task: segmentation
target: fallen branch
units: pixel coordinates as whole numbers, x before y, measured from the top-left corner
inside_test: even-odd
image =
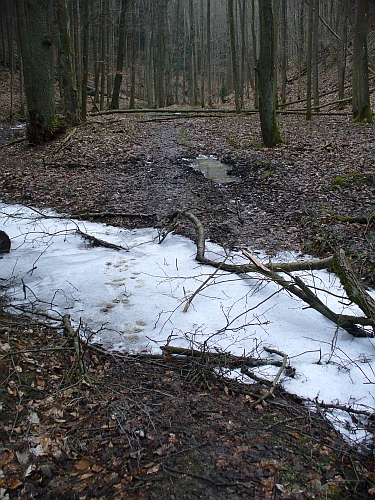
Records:
[[[129,249],[106,241],[100,239],[83,232],[78,228],[77,229],[77,233],[81,235],[84,239],[88,240],[94,246],[101,246],[106,248],[110,248],[116,250],[122,250],[129,251]]]
[[[280,271],[286,274],[298,270],[313,270],[326,268],[331,266],[332,262],[332,257],[318,261],[299,262],[291,263],[279,263],[263,265],[245,249],[242,250],[243,255],[253,263],[249,265],[231,265],[224,262],[218,262],[205,258],[205,240],[204,229],[198,218],[193,214],[187,211],[176,211],[171,218],[171,222],[161,235],[159,242],[160,244],[170,232],[174,230],[181,218],[184,217],[191,221],[195,226],[197,234],[197,247],[196,260],[201,263],[215,267],[228,272],[239,274],[254,272],[261,274],[274,281],[286,290],[295,295],[338,326],[344,329],[350,334],[356,337],[372,337],[375,335],[356,325],[370,324],[375,327],[375,302],[374,305],[374,316],[370,315],[370,318],[360,318],[349,316],[344,316],[336,313],[327,307],[310,289],[298,276],[291,276],[292,280],[288,281],[275,271]]]
[[[11,141],[8,143],[4,144],[0,146],[0,150],[2,148],[9,147],[13,145],[21,143],[27,140],[26,136],[21,138],[15,139]]]
[[[69,141],[75,133],[77,131],[77,127],[73,129],[68,135],[58,146],[53,149],[52,154],[55,154],[61,150]]]
[[[323,402],[319,402],[315,399],[314,402],[318,408],[329,409],[335,409],[343,411],[354,414],[372,417],[374,416],[374,412],[369,411],[365,410],[360,410],[353,408],[350,406],[341,405],[337,404],[327,404]]]
[[[185,217],[193,223],[196,229],[197,235],[197,249],[196,260],[201,263],[209,265],[230,273],[239,274],[247,273],[256,271],[256,267],[253,265],[244,264],[238,265],[228,264],[224,262],[218,262],[205,258],[205,235],[203,226],[197,217],[189,211],[177,211],[170,217],[171,221],[161,234],[159,240],[159,245],[163,242],[169,233],[171,233],[177,226],[180,220]],[[281,263],[273,263],[267,264],[267,268],[289,272],[305,270],[315,270],[326,269],[330,267],[332,262],[332,256],[325,258],[326,259]]]
[[[344,329],[350,334],[356,337],[367,337],[371,336],[367,331],[359,327],[354,323],[343,319],[341,315],[337,314],[327,307],[310,289],[298,276],[290,276],[293,281],[288,281],[274,271],[269,269],[262,265],[256,265],[257,270],[257,272],[270,278],[285,289],[305,302],[312,308],[319,312],[328,319],[340,327]],[[242,253],[254,263],[256,260],[246,249],[242,249]]]
[[[207,351],[202,351],[193,349],[177,347],[175,346],[167,345],[160,347],[164,355],[181,355],[199,358],[204,358],[206,361],[209,360],[216,364],[220,363],[220,366],[225,366],[230,368],[234,368],[243,366],[252,367],[265,366],[269,365],[276,366],[282,366],[281,362],[269,360],[264,360],[243,356],[238,356],[228,353],[215,353]]]
[[[122,217],[127,218],[155,218],[156,214],[135,213],[121,212],[85,212],[81,213],[72,213],[72,218],[78,219],[87,218],[93,219],[108,218]]]

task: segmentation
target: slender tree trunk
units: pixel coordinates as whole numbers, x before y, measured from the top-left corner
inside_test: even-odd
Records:
[[[80,0],[73,0],[72,4],[73,8],[73,25],[70,31],[70,35],[74,41],[73,46],[73,67],[75,71],[75,78],[77,89],[77,94],[78,106],[80,107],[81,104],[80,101],[82,93],[81,84],[82,86],[82,62],[81,39],[81,27],[80,4]]]
[[[313,22],[312,47],[312,85],[313,91],[314,111],[319,112],[319,81],[318,60],[319,38],[319,0],[309,0],[314,3]]]
[[[228,17],[229,25],[230,45],[231,51],[232,73],[234,87],[235,103],[236,114],[241,111],[241,107],[239,91],[239,79],[238,68],[237,53],[236,34],[234,16],[234,11],[233,0],[228,0]]]
[[[207,62],[206,66],[207,76],[207,85],[208,103],[209,107],[213,105],[212,92],[212,69],[211,46],[211,0],[207,0],[206,22],[207,40],[207,58],[206,56]]]
[[[274,71],[274,94],[275,106],[278,110],[278,48],[279,28],[280,6],[280,0],[273,0],[273,13],[274,21],[273,19],[274,27],[274,66],[275,64]]]
[[[153,104],[152,83],[152,78],[153,68],[152,64],[153,58],[152,50],[153,44],[153,26],[151,12],[151,0],[146,4],[145,21],[145,82],[146,88],[147,104],[148,108],[152,108]]]
[[[90,24],[89,13],[90,15],[90,0],[84,0],[84,25],[83,40],[82,67],[83,71],[82,80],[82,90],[81,117],[82,121],[85,121],[87,116],[87,102],[88,88],[89,62],[89,46]]]
[[[200,60],[201,90],[201,107],[204,108],[205,106],[205,77],[206,75],[205,70],[206,56],[205,49],[206,49],[205,44],[205,32],[204,27],[205,23],[204,18],[204,11],[203,0],[200,0],[200,7],[201,21],[200,23],[201,35],[200,39],[201,43],[201,48],[200,53],[201,57]]]
[[[259,100],[260,116],[262,135],[264,143],[267,147],[272,147],[281,142],[281,139],[277,124],[274,94],[274,75],[275,67],[274,56],[275,58],[274,43],[273,2],[269,0],[259,0],[260,36],[261,42],[260,46],[259,65]]]
[[[56,16],[59,34],[59,48],[58,52],[59,70],[59,74],[62,91],[62,100],[64,104],[65,118],[67,124],[75,126],[80,122],[79,115],[76,83],[74,69],[74,58],[72,42],[70,34],[70,21],[67,8],[66,0],[55,0],[56,4]]]
[[[281,9],[281,103],[284,104],[286,103],[286,90],[287,76],[288,54],[288,21],[287,0],[282,0]]]
[[[135,9],[136,7],[134,2],[132,8],[132,26],[131,33],[132,37],[131,44],[131,73],[130,77],[131,81],[130,90],[130,96],[129,109],[135,109],[135,87],[136,65],[136,52],[137,48],[136,31],[136,16]]]
[[[112,100],[110,108],[113,109],[119,109],[119,96],[121,87],[124,58],[125,47],[126,37],[126,17],[127,9],[129,4],[129,0],[122,0],[121,5],[121,11],[119,23],[119,37],[117,59],[116,72],[113,91]]]
[[[254,108],[257,109],[259,108],[259,70],[258,47],[255,18],[256,20],[256,13],[255,4],[254,0],[251,1],[252,9],[252,38],[253,50],[254,72]]]
[[[356,18],[354,35],[353,56],[353,98],[352,102],[353,112],[353,119],[358,122],[367,123],[373,123],[373,117],[370,104],[369,89],[368,64],[368,53],[367,38],[368,24],[370,0],[357,0],[356,5]]]
[[[341,33],[341,38],[338,61],[338,96],[339,100],[343,100],[345,97],[345,82],[346,62],[347,48],[348,26],[348,14],[349,0],[342,0],[342,13],[340,17]],[[338,109],[343,109],[345,104],[340,104]]]
[[[193,106],[197,106],[198,102],[197,76],[196,57],[196,48],[194,18],[193,0],[189,0],[189,15],[190,37],[190,63],[189,67],[190,91],[190,104]]]
[[[311,120],[312,116],[312,55],[313,33],[313,27],[314,7],[313,0],[310,0],[309,6],[308,29],[308,35],[307,58],[307,99],[306,120]]]
[[[104,110],[106,80],[107,72],[106,62],[107,64],[107,43],[108,21],[108,0],[102,0],[102,19],[101,42],[101,50],[100,73],[101,77],[100,84],[100,110]]]
[[[180,75],[181,64],[180,41],[180,26],[181,4],[181,0],[177,0],[176,6],[175,17],[175,48],[176,52],[175,59],[175,81],[174,88],[175,86],[174,95],[174,100],[177,105],[179,102],[179,97]]]

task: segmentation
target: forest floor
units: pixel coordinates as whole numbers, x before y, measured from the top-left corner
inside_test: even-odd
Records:
[[[258,405],[242,386],[215,378],[213,373],[195,361],[161,357],[119,356],[87,348],[83,357],[88,377],[82,379],[70,338],[58,335],[53,329],[22,316],[12,316],[3,310],[0,319],[0,338],[3,355],[0,359],[1,399],[0,498],[38,498],[84,499],[95,498],[196,499],[296,499],[317,498],[346,499],[375,498],[375,462],[372,450],[360,452],[349,446],[319,411],[310,412],[298,398],[278,388],[273,399]],[[110,213],[94,220],[127,228],[152,227],[163,229],[174,211],[188,209],[200,218],[209,239],[231,249],[243,247],[265,251],[271,258],[284,249],[323,257],[342,245],[364,282],[375,286],[375,151],[374,126],[355,125],[346,116],[320,116],[307,123],[303,116],[280,115],[278,119],[284,143],[273,149],[262,148],[259,121],[256,115],[213,114],[206,116],[150,114],[92,116],[87,122],[52,143],[34,148],[22,141],[9,146],[8,136],[1,147],[0,183],[1,201],[57,210],[70,216],[88,218],[91,212]],[[238,182],[220,184],[210,181],[191,167],[191,161],[201,155],[213,155],[223,161]],[[195,229],[185,221],[176,230],[195,240]],[[261,393],[262,387],[255,384],[251,392]]]

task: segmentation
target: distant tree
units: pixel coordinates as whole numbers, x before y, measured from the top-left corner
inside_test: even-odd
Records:
[[[59,130],[55,110],[54,79],[52,45],[48,22],[49,0],[16,0],[17,17],[24,73],[25,88],[29,114],[29,123],[27,129],[28,140],[36,145],[53,138]]]
[[[353,49],[353,94],[352,103],[353,119],[358,122],[373,123],[373,117],[370,104],[369,87],[368,62],[369,62],[368,53],[367,35],[369,20],[369,12],[370,0],[356,0],[356,14]]]
[[[260,43],[259,64],[258,68],[259,74],[259,107],[262,135],[264,144],[268,147],[272,147],[282,142],[276,118],[275,97],[274,87],[275,83],[274,75],[275,67],[274,33],[273,12],[273,0],[259,0],[260,38]]]

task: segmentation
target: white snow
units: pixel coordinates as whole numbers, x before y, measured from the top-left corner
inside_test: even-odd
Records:
[[[375,355],[375,340],[370,338],[354,338],[289,294],[273,283],[253,274],[241,277],[218,270],[194,298],[187,312],[182,312],[187,300],[216,270],[209,266],[203,266],[195,261],[196,245],[185,237],[170,235],[160,245],[156,229],[125,230],[107,225],[69,220],[48,211],[40,212],[21,206],[11,206],[0,203],[0,228],[6,231],[12,241],[11,253],[4,255],[0,262],[2,285],[7,284],[6,292],[14,305],[32,306],[57,317],[69,313],[74,325],[83,324],[82,333],[96,332],[93,339],[108,348],[119,351],[160,353],[159,347],[169,342],[175,346],[199,348],[205,342],[208,349],[218,349],[240,355],[246,354],[272,359],[281,359],[265,352],[263,347],[271,347],[286,353],[296,373],[294,378],[284,377],[282,382],[285,389],[304,398],[348,406],[369,411],[374,411]],[[308,284],[332,292],[317,291],[318,295],[335,311],[347,314],[361,314],[357,308],[348,303],[337,279],[326,271],[298,273]],[[343,413],[336,411],[331,414],[334,422],[349,439],[363,442],[371,438]],[[205,256],[220,261],[245,262],[241,255],[226,255],[222,248],[208,242]],[[127,249],[118,251],[101,247],[92,247],[77,233],[76,229]],[[278,367],[264,367],[256,372],[271,379],[278,371]],[[296,255],[277,256],[279,260],[296,260]],[[267,261],[265,256],[257,254],[257,259]]]

